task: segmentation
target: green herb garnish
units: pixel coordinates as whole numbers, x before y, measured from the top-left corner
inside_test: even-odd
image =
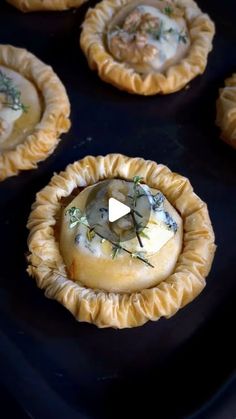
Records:
[[[70,218],[69,223],[69,228],[71,229],[75,227],[77,225],[83,225],[87,227],[89,227],[88,222],[86,216],[83,215],[80,209],[75,207],[70,207],[66,212],[67,215],[68,213]]]
[[[135,232],[136,234],[136,236],[138,240],[140,247],[143,247],[142,241],[140,237],[139,230],[139,224],[137,222],[133,211],[131,209],[130,213],[133,223]]]
[[[116,243],[108,239],[101,234],[94,230],[94,227],[90,227],[87,220],[86,216],[84,216],[80,209],[75,207],[72,207],[66,211],[66,216],[68,213],[69,217],[69,228],[71,229],[78,225],[82,225],[86,227],[90,232],[91,235],[91,230],[93,231],[94,235],[96,235],[100,238],[102,242],[106,240],[112,244],[112,257],[113,259],[117,256],[120,251],[123,251],[127,253],[132,257],[134,257],[151,267],[154,268],[154,266],[145,258],[138,252],[133,253],[118,243]]]
[[[140,184],[143,179],[143,177],[137,175],[133,177],[133,181],[135,185],[140,185]]]
[[[186,33],[179,33],[178,36],[178,42],[183,42],[185,44],[187,43],[187,39],[188,37]]]
[[[143,177],[138,176],[134,176],[133,179],[133,184],[134,182],[133,189],[133,196],[131,197],[133,200],[133,206],[135,207],[137,203],[137,199],[140,197],[141,193],[141,191],[139,189],[140,184],[143,179]]]
[[[16,111],[21,110],[26,113],[28,109],[28,107],[24,105],[21,101],[21,93],[13,84],[13,82],[11,78],[7,76],[0,70],[0,92],[2,95],[3,93],[6,98],[6,102],[2,103],[6,106]]]
[[[147,29],[147,33],[149,33],[154,39],[159,40],[160,40],[163,35],[163,23],[161,20],[160,25],[158,28],[155,28],[151,27]]]
[[[133,258],[141,260],[145,263],[149,265],[150,265],[147,258],[145,257],[145,253],[143,252],[133,252],[131,256]]]
[[[139,234],[140,234],[140,236],[149,240],[151,239],[149,237],[144,231],[143,229]]]
[[[173,12],[173,9],[170,7],[168,6],[164,8],[164,13],[169,16],[171,16]]]
[[[95,236],[95,232],[93,228],[89,228],[91,229],[87,229],[87,231],[86,236],[89,242],[91,242]]]
[[[112,259],[115,259],[117,257],[121,250],[121,248],[120,244],[114,244],[112,248]]]

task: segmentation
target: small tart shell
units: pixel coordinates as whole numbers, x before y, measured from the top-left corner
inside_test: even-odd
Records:
[[[120,328],[140,326],[149,320],[157,320],[162,316],[169,317],[173,315],[182,307],[191,301],[201,292],[205,285],[205,278],[208,274],[212,263],[215,250],[214,235],[206,205],[194,192],[188,180],[181,176],[172,172],[166,167],[151,161],[146,161],[140,158],[131,158],[118,154],[111,154],[104,157],[100,156],[96,157],[89,156],[68,166],[65,171],[53,176],[48,186],[41,190],[38,194],[28,221],[28,227],[30,231],[28,242],[30,254],[28,258],[29,264],[27,272],[36,279],[38,287],[44,289],[47,297],[55,299],[62,304],[74,315],[77,320],[96,324],[99,327],[109,327]],[[69,196],[75,188],[88,186],[103,179],[120,178],[131,180],[138,174],[143,177],[144,183],[163,192],[169,201],[179,212],[183,220],[184,232],[182,252],[179,257],[173,274],[156,286],[139,292],[121,294],[112,292],[107,292],[87,288],[74,282],[68,278],[63,260],[59,250],[59,245],[55,238],[54,229],[58,215],[61,210],[61,198]]]
[[[216,124],[220,127],[221,131],[221,139],[236,149],[236,72],[230,78],[226,79],[224,88],[220,89],[219,96],[216,105],[217,109]]]
[[[18,145],[12,150],[7,150],[0,153],[0,181],[8,177],[15,175],[21,170],[33,169],[37,167],[37,163],[43,160],[52,153],[60,140],[59,136],[69,130],[70,126],[69,116],[70,112],[70,103],[63,85],[50,66],[46,65],[32,54],[24,49],[14,47],[10,45],[0,45],[0,64],[13,70],[18,72],[35,85],[43,98],[43,105],[44,111],[41,120],[36,126],[32,134],[26,136],[24,142]]]
[[[172,0],[174,5],[179,6],[184,9],[187,25],[191,40],[191,44],[186,56],[177,64],[170,66],[164,73],[156,72],[151,72],[143,76],[126,64],[116,61],[108,51],[104,43],[103,37],[109,22],[117,11],[123,6],[128,4],[131,0],[104,0],[98,3],[94,9],[89,9],[84,22],[80,40],[81,47],[87,57],[89,65],[92,70],[97,70],[101,79],[121,89],[132,93],[144,95],[165,94],[171,93],[180,90],[191,80],[198,75],[203,73],[206,67],[208,54],[212,48],[212,41],[215,31],[214,24],[206,13],[204,15],[193,0]]]
[[[14,6],[23,12],[43,11],[44,10],[66,10],[70,8],[75,8],[79,7],[88,0],[7,0],[7,2]]]

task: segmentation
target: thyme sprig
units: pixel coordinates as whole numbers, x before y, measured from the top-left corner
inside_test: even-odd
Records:
[[[148,261],[145,257],[144,254],[145,256],[144,252],[133,252],[132,254],[132,258],[139,259],[143,261],[145,263],[150,265]]]
[[[169,6],[168,6],[164,8],[164,13],[169,16],[171,16],[173,12],[173,9]]]
[[[80,224],[86,226],[84,227],[89,227],[89,229],[90,229],[86,216],[84,216],[80,209],[76,207],[70,207],[66,212],[67,215],[68,213],[70,218],[69,227],[70,229],[74,228],[76,225]]]
[[[71,229],[75,227],[77,225],[82,225],[89,229],[90,231],[93,230],[95,234],[103,240],[107,240],[113,246],[112,251],[112,258],[114,259],[118,254],[121,250],[129,254],[130,256],[139,260],[151,267],[154,268],[154,267],[141,253],[137,252],[132,252],[127,249],[120,244],[121,243],[116,243],[111,240],[108,239],[98,232],[94,230],[94,227],[90,227],[87,220],[86,216],[84,216],[80,209],[76,207],[70,207],[66,212],[69,216],[69,228]]]
[[[178,35],[178,42],[183,42],[185,45],[187,42],[187,33],[183,32],[180,32]]]
[[[95,233],[94,228],[88,228],[87,231],[86,236],[89,242],[91,242],[95,236]]]
[[[136,207],[137,203],[137,199],[140,197],[141,193],[140,189],[139,188],[140,185],[142,180],[143,180],[143,177],[138,176],[134,176],[133,179],[133,196],[129,196],[132,198],[133,202],[133,206]]]
[[[155,28],[151,27],[147,29],[147,33],[151,35],[154,39],[159,40],[163,39],[162,38],[166,39],[166,35],[167,35],[171,34],[176,36],[178,40],[178,43],[183,42],[185,45],[187,42],[188,36],[187,32],[183,32],[183,31],[180,32],[171,27],[169,28],[164,30],[164,26],[162,20],[158,28]],[[169,17],[172,13],[173,12],[169,10],[173,10],[169,7],[166,7],[165,12]]]
[[[115,259],[117,257],[121,250],[121,246],[120,243],[118,244],[116,244],[112,246],[112,259]]]
[[[137,238],[140,246],[141,247],[143,248],[143,245],[139,232],[138,224],[135,218],[134,212],[131,209],[130,213],[133,223],[136,235]]]
[[[160,40],[163,35],[164,31],[163,30],[163,21],[161,21],[159,26],[157,28],[150,26],[147,30],[146,32],[151,35],[152,35],[153,38],[157,40]]]
[[[6,106],[16,111],[18,110],[22,110],[23,112],[27,112],[28,108],[28,107],[21,102],[21,93],[13,83],[12,79],[4,74],[0,69],[0,93],[5,95],[6,101],[6,102],[2,103]]]

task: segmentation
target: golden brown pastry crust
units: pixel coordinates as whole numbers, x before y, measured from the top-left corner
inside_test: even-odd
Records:
[[[171,171],[166,167],[151,161],[146,161],[140,158],[131,158],[118,154],[111,154],[104,157],[100,156],[96,157],[89,156],[68,166],[65,171],[53,176],[48,186],[41,190],[38,194],[28,221],[28,227],[30,231],[28,242],[30,252],[28,273],[36,279],[38,287],[44,289],[47,297],[55,299],[62,304],[74,315],[77,320],[96,324],[99,327],[109,327],[120,328],[140,326],[149,320],[157,320],[162,316],[169,317],[176,313],[179,309],[191,301],[201,292],[205,285],[205,278],[210,270],[215,251],[214,236],[206,204],[196,195],[187,179]],[[129,294],[110,293],[83,287],[67,278],[65,266],[54,233],[56,218],[61,208],[60,198],[69,196],[76,186],[83,187],[95,183],[100,180],[118,177],[131,180],[137,173],[143,177],[143,181],[151,187],[161,190],[183,218],[184,227],[183,250],[176,265],[175,271],[172,275],[155,287]]]
[[[14,6],[23,12],[29,12],[45,10],[65,10],[71,8],[75,8],[80,7],[83,3],[87,1],[88,0],[7,0],[7,2]]]
[[[191,40],[191,45],[186,57],[181,60],[179,64],[174,65],[170,67],[163,73],[153,72],[143,76],[136,72],[125,64],[117,61],[111,56],[104,45],[102,38],[108,22],[119,8],[127,4],[130,0],[104,0],[97,4],[95,8],[88,10],[83,26],[80,41],[81,47],[87,57],[90,68],[98,71],[99,76],[105,81],[123,90],[133,93],[145,95],[162,94],[168,94],[179,90],[185,86],[188,82],[198,75],[203,73],[206,67],[208,54],[212,48],[212,41],[215,31],[214,24],[206,13],[204,15],[193,0],[172,0],[175,5],[178,5],[185,10],[185,15]]]
[[[69,131],[70,125],[69,117],[70,111],[70,104],[64,87],[50,66],[46,65],[32,54],[24,49],[14,47],[10,45],[0,45],[0,64],[21,73],[26,78],[33,82],[43,97],[44,105],[44,112],[40,121],[35,127],[34,132],[26,137],[24,142],[18,145],[12,150],[8,150],[0,153],[0,181],[8,177],[15,175],[21,170],[36,168],[38,163],[51,154],[60,140],[59,137],[62,133]]]
[[[220,89],[219,97],[217,101],[217,109],[216,124],[220,127],[221,131],[221,139],[236,149],[236,72],[230,78],[226,79],[224,88]]]

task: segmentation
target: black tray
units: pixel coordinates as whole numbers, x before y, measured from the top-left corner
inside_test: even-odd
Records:
[[[236,165],[235,152],[219,140],[219,133],[215,126],[215,104],[219,87],[223,85],[224,79],[236,70],[235,44],[236,40],[235,11],[234,1],[199,0],[199,4],[216,22],[217,33],[206,72],[190,83],[190,88],[169,96],[145,98],[126,94],[101,81],[96,74],[89,70],[78,43],[81,22],[89,5],[84,5],[79,10],[60,13],[41,13],[24,15],[2,2],[0,8],[0,42],[25,47],[46,62],[51,64],[66,86],[72,105],[72,129],[63,139],[53,155],[40,165],[38,170],[25,172],[0,184],[1,211],[0,216],[1,247],[0,302],[0,378],[9,395],[33,418],[93,418],[136,417],[145,409],[144,417],[173,418],[184,417],[198,411],[198,417],[233,418],[236,410],[234,373],[236,364],[235,353],[236,258],[235,253],[236,218]],[[205,289],[197,299],[169,320],[148,323],[142,327],[126,330],[99,329],[92,325],[77,323],[68,311],[57,303],[47,299],[25,272],[26,266],[25,259],[27,232],[25,226],[36,192],[46,185],[54,172],[64,169],[66,165],[88,154],[105,154],[111,152],[120,152],[132,156],[139,156],[168,165],[171,169],[189,177],[198,195],[208,203],[218,247],[214,263]],[[226,382],[231,378],[231,387],[227,389]]]

